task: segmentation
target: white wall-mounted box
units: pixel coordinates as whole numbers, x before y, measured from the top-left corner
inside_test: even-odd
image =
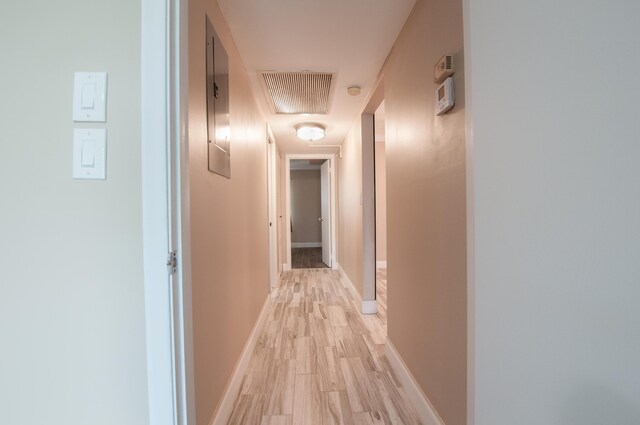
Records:
[[[445,113],[454,106],[455,102],[454,86],[452,77],[448,77],[436,90],[435,93],[435,103],[436,115],[441,115]]]

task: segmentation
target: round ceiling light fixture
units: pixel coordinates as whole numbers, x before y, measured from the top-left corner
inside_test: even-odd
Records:
[[[351,86],[347,88],[347,93],[351,96],[358,96],[361,92],[361,87],[357,86]]]
[[[312,142],[320,140],[325,137],[325,132],[326,128],[322,125],[317,123],[301,123],[294,127],[296,131],[296,136],[300,139],[305,141]]]

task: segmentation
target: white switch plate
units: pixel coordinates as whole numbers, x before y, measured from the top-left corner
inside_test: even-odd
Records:
[[[75,72],[74,77],[73,112],[73,120],[77,122],[106,122],[107,75],[105,72]]]
[[[74,129],[74,143],[73,176],[74,179],[106,179],[106,129]]]

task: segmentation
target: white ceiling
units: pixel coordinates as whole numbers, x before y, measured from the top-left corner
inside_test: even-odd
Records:
[[[327,136],[320,144],[332,145],[341,144],[355,119],[362,110],[388,54],[416,0],[217,0],[227,21],[245,66],[251,76],[253,84],[280,149],[284,153],[323,153],[324,149],[309,148],[307,143],[295,138],[294,124],[307,121],[319,122],[327,127]],[[335,73],[330,111],[328,115],[277,115],[272,112],[259,80],[257,72],[266,70],[277,71],[319,71]],[[346,92],[346,88],[353,85],[362,86],[362,94],[351,98]]]

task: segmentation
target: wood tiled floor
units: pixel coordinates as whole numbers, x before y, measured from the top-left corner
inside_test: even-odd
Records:
[[[378,268],[376,271],[376,297],[378,305],[378,310],[377,317],[379,318],[381,325],[384,329],[386,337],[387,327],[387,270]]]
[[[329,268],[326,264],[322,262],[322,248],[292,248],[291,256],[292,266],[293,269]]]
[[[261,332],[229,424],[260,425],[312,425],[421,424],[407,399],[384,354],[384,344],[386,337],[386,293],[377,295],[381,306],[379,315],[365,316],[361,315],[339,272],[329,269],[293,270],[282,274],[280,287],[273,291],[267,320]],[[378,289],[386,289],[386,272],[379,270],[377,278],[385,281]]]

